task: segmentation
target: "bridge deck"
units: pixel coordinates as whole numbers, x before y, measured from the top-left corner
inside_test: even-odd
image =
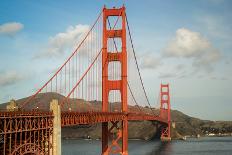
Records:
[[[135,120],[141,121],[145,120],[156,121],[167,124],[167,120],[164,119],[166,118],[161,118],[161,117],[149,114],[132,113],[112,112],[84,112],[80,113],[76,112],[62,112],[61,115],[61,125],[64,126],[68,126],[82,124],[90,124],[106,122],[115,121],[119,121],[124,119],[128,119],[130,121],[137,121]]]
[[[132,113],[114,112],[61,112],[61,125],[64,126],[69,126],[83,124],[92,124],[105,122],[116,121],[127,119],[130,121],[141,121],[145,120],[156,121],[167,124],[167,119],[163,118],[159,116],[149,114],[137,113]],[[36,112],[38,111],[30,112],[22,111],[18,111],[16,112],[0,112],[0,119],[9,118],[7,119],[22,118],[28,118],[33,119],[33,117],[39,118],[38,117],[52,116],[52,112]]]

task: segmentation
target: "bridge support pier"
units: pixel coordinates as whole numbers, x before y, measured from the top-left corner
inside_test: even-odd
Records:
[[[171,141],[170,130],[170,126],[168,125],[167,127],[163,127],[161,131],[161,138],[160,136],[161,141]]]
[[[58,104],[58,100],[52,100],[50,103],[50,110],[53,111],[54,118],[53,119],[53,133],[52,137],[49,137],[53,139],[49,140],[52,142],[52,149],[50,150],[50,154],[57,155],[61,155],[61,118],[60,105]]]

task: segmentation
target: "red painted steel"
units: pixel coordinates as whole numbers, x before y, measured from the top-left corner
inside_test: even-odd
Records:
[[[161,84],[160,89],[160,118],[167,120],[167,126],[165,126],[162,128],[161,135],[161,141],[162,139],[165,140],[171,140],[171,119],[170,108],[171,110],[170,103],[170,99],[169,88],[169,84]]]
[[[31,101],[40,93],[41,93],[41,92],[51,81],[51,85],[52,85],[52,81],[58,74],[58,72],[59,74],[64,67],[65,67],[65,72],[66,70],[66,64],[68,63],[70,64],[71,57],[72,59],[76,53],[77,55],[78,51],[85,41],[90,34],[96,24],[100,18],[102,14],[102,11],[97,18],[92,26],[87,33],[84,38],[77,47],[71,55],[65,62],[56,72],[42,87],[22,104],[19,106],[22,108],[26,106]],[[65,74],[66,76],[66,73]],[[56,80],[57,82],[57,79]]]
[[[91,124],[107,122],[114,122],[123,120],[127,117],[128,121],[141,121],[145,120],[152,121],[157,121],[166,124],[169,122],[165,119],[161,119],[163,118],[154,115],[138,113],[132,113],[114,112],[72,112],[62,112],[61,115],[61,124],[64,128],[64,126],[69,126],[85,124]]]
[[[103,10],[103,40],[102,63],[102,112],[108,112],[109,98],[109,92],[112,90],[119,90],[121,95],[121,111],[126,114],[128,110],[127,105],[127,62],[126,39],[126,27],[125,6],[118,8],[108,9],[104,7]],[[119,121],[110,121],[112,124],[111,128],[107,122],[102,123],[102,154],[107,155],[113,153],[119,153],[124,155],[128,155],[128,118],[124,117]],[[112,61],[119,61],[121,65],[121,80],[114,81],[108,79],[108,64]],[[108,43],[108,39],[120,38],[122,46],[122,51],[112,54],[109,51],[107,47]],[[107,29],[107,22],[109,17],[114,16],[118,17],[115,26],[119,18],[121,18],[121,22],[122,28],[120,29],[114,29],[115,25],[112,30]],[[111,137],[112,134],[113,128],[117,133],[115,137]],[[112,59],[112,55],[113,55],[115,59]],[[122,141],[120,146],[119,141]],[[111,142],[109,140],[112,138]]]
[[[66,99],[70,97],[71,95],[75,90],[80,83],[84,78],[94,64],[99,56],[101,54],[102,50],[100,50],[97,55],[94,59],[93,61],[87,69],[79,80],[72,89],[67,96]],[[62,108],[64,103],[65,104],[64,100],[61,104]]]
[[[0,153],[4,155],[32,154],[40,154],[47,155],[51,154],[52,145],[53,121],[53,116],[52,112],[23,112],[20,111],[16,112],[1,112],[0,115]]]

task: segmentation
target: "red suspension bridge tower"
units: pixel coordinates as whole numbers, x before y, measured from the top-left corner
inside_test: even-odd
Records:
[[[115,90],[119,90],[121,97],[121,112],[126,113],[128,112],[127,103],[127,60],[126,37],[126,25],[125,8],[124,6],[121,8],[115,8],[111,9],[103,8],[103,34],[102,69],[102,112],[108,112],[109,106],[108,108],[109,102],[109,95],[110,91]],[[102,154],[107,155],[111,153],[120,153],[124,155],[128,155],[128,121],[126,116],[124,119],[120,121],[110,122],[106,122],[102,123]],[[116,61],[120,62],[121,66],[121,80],[108,80],[108,66],[110,62],[114,62]],[[107,19],[112,16],[121,17],[121,29],[111,29],[107,28]],[[118,47],[122,51],[110,51],[107,47],[108,39],[113,39],[116,38],[120,38],[122,47]],[[116,130],[116,135],[112,132]],[[108,143],[111,139],[111,144]],[[121,141],[121,144],[118,142]]]
[[[170,103],[170,99],[169,88],[169,84],[161,84],[160,89],[160,117],[166,119],[167,121],[167,126],[163,127],[161,130],[161,140],[167,141],[171,140],[171,119],[170,108],[171,110]]]

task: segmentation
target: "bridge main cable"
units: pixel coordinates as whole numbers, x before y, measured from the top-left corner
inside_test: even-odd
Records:
[[[103,12],[101,11],[94,23],[90,29],[87,33],[84,38],[77,47],[71,55],[72,56],[69,56],[67,60],[65,62],[56,72],[41,88],[33,95],[23,103],[20,106],[21,108],[28,104],[31,100],[35,98],[47,85],[52,81],[63,68],[70,60],[78,51],[89,35],[90,33],[93,29],[100,18]]]
[[[102,48],[98,53],[96,57],[95,57],[93,61],[82,76],[76,84],[69,93],[66,97],[66,99],[70,97],[71,95],[75,90],[79,84],[84,78],[94,64],[101,53],[102,52]],[[64,102],[63,101],[61,105],[63,105]]]
[[[151,105],[146,92],[143,81],[141,75],[137,60],[137,58],[135,52],[133,43],[132,39],[132,35],[131,35],[128,19],[126,14],[125,17],[126,15],[126,19],[127,27],[129,32],[129,36],[131,43],[133,54],[135,59],[136,65],[139,75],[140,80],[143,90],[145,97],[150,108],[153,113],[154,114],[155,114],[153,110],[152,109]]]
[[[136,99],[135,98],[135,97],[130,86],[129,82],[127,80],[127,86],[128,84],[129,91],[132,97],[132,98],[139,109],[140,112],[142,112],[142,111]],[[108,23],[110,29],[113,29],[116,27],[117,23],[122,12],[121,11],[113,26],[113,28],[111,26],[109,19],[107,19]],[[115,39],[113,37],[113,41],[117,54],[118,52],[118,47],[117,47]]]

